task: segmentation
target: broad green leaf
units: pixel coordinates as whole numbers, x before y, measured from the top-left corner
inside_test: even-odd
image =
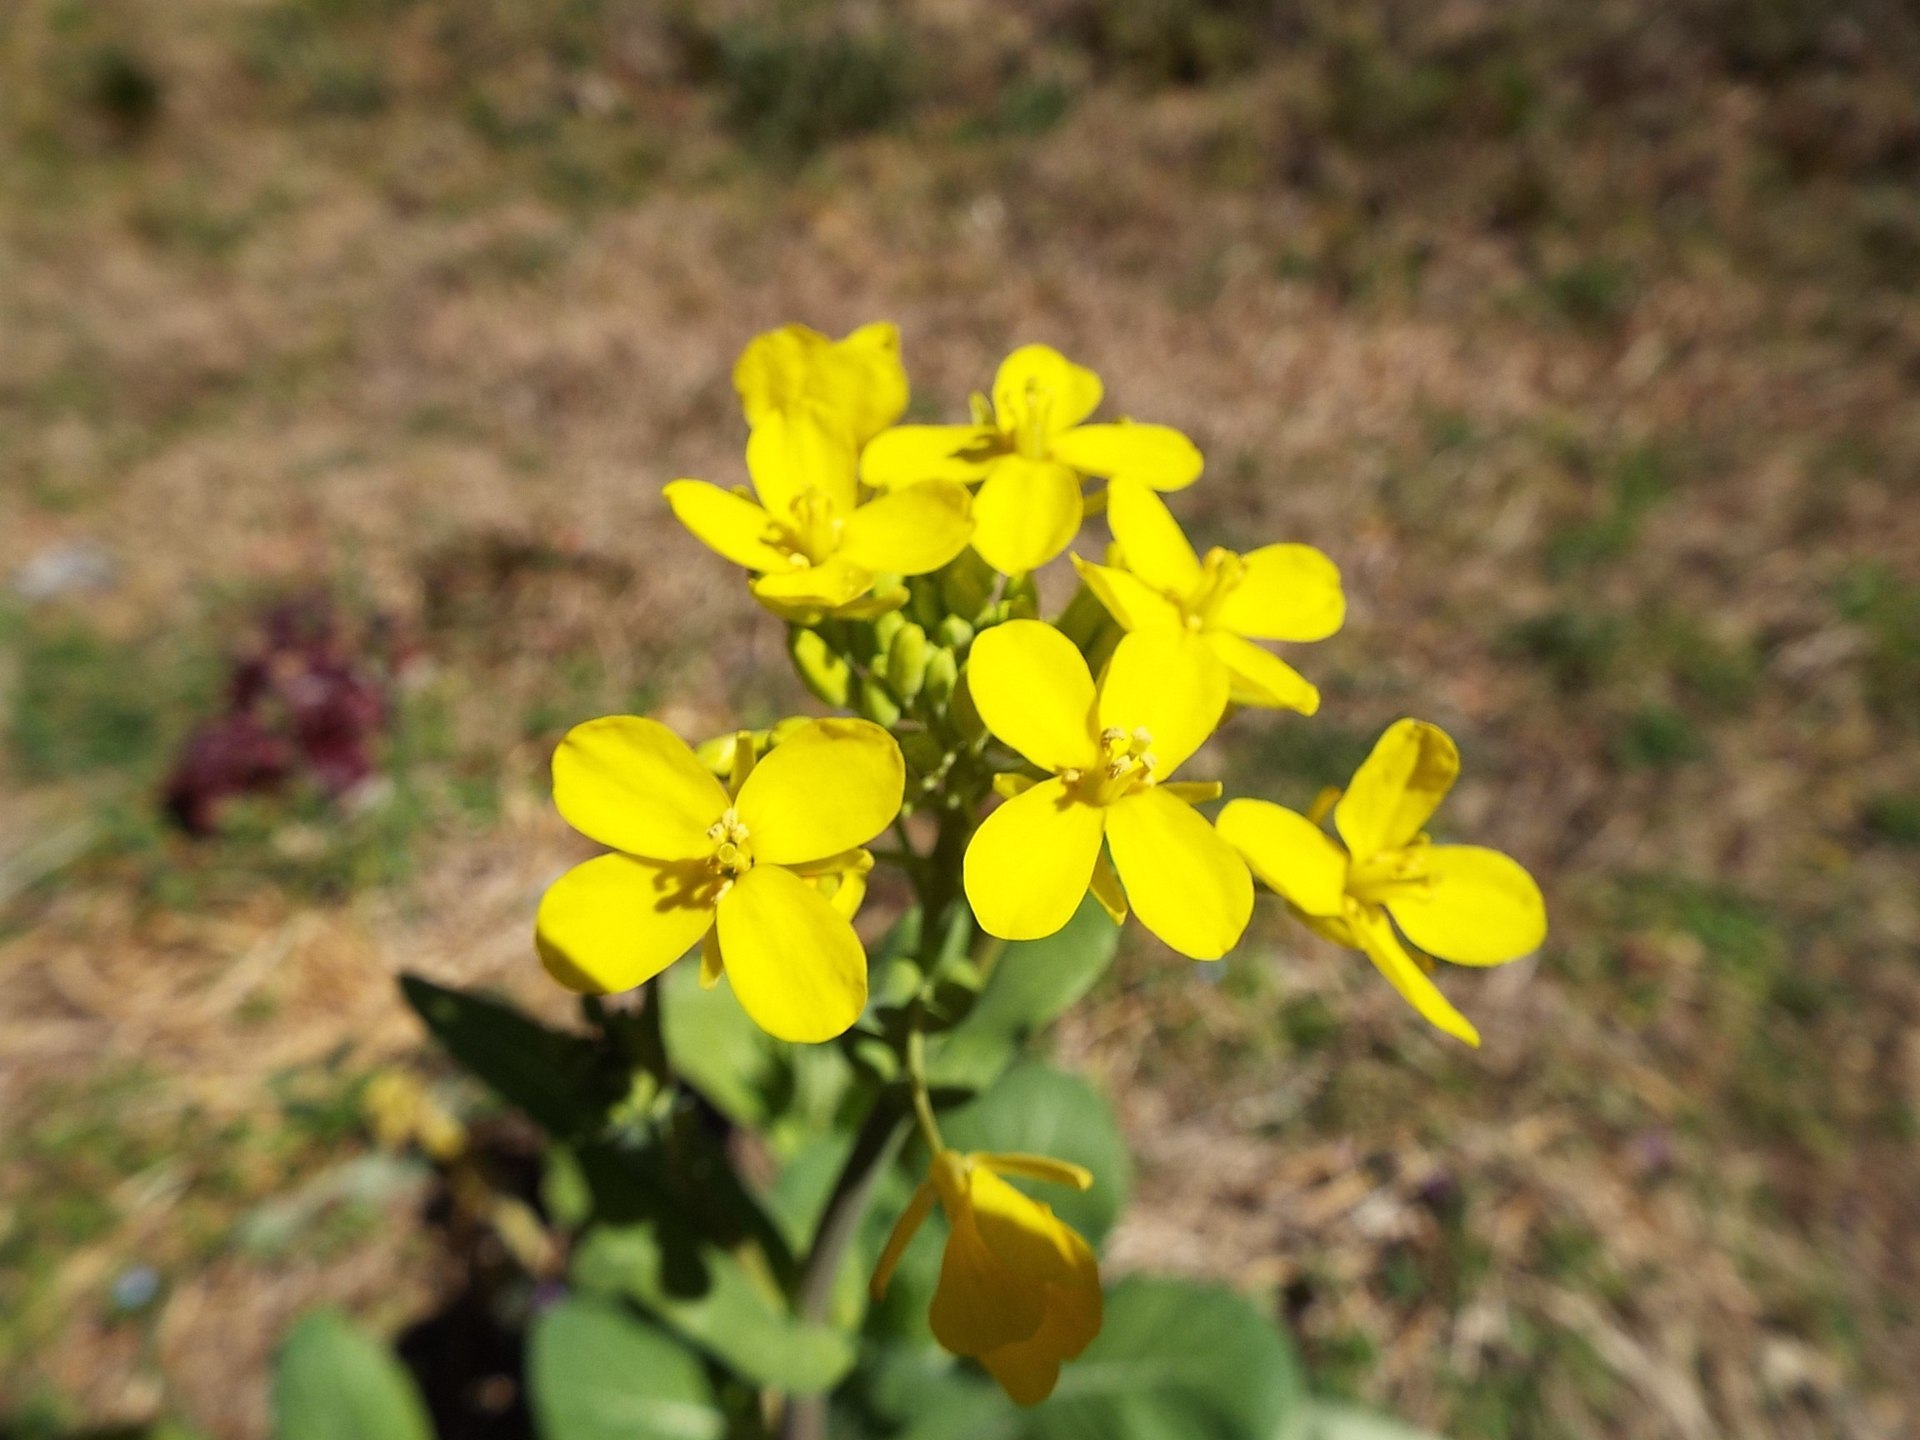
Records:
[[[942,1138],[953,1150],[1042,1154],[1082,1165],[1093,1173],[1096,1183],[1087,1192],[1017,1179],[1013,1182],[1052,1207],[1056,1214],[1098,1248],[1123,1206],[1130,1188],[1131,1162],[1109,1105],[1085,1081],[1035,1061],[1023,1062],[1007,1072],[993,1087],[965,1105],[940,1116]]]
[[[850,1367],[854,1358],[852,1339],[834,1329],[797,1320],[775,1295],[771,1285],[757,1280],[733,1254],[700,1243],[682,1230],[639,1224],[595,1228],[575,1254],[571,1276],[583,1290],[625,1296],[659,1317],[673,1330],[747,1378],[796,1394],[816,1394],[830,1388]]]
[[[976,1089],[989,1085],[1013,1059],[1026,1039],[1062,1014],[1087,993],[1111,964],[1117,947],[1118,929],[1089,895],[1063,930],[1041,940],[1007,943],[966,1020],[930,1046],[929,1080],[937,1087]]]
[[[433,1440],[429,1416],[411,1377],[392,1352],[335,1310],[320,1310],[307,1314],[290,1331],[275,1357],[272,1391],[275,1433],[279,1440]]]
[[[1251,1304],[1229,1290],[1182,1281],[1133,1277],[1108,1292],[1104,1330],[1082,1356],[1065,1364],[1054,1396],[1029,1411],[1020,1411],[983,1378],[962,1389],[953,1380],[939,1385],[937,1406],[923,1409],[909,1394],[892,1400],[896,1418],[907,1426],[898,1440],[1134,1440],[1272,1440],[1289,1434],[1302,1398],[1297,1366],[1280,1333]]]
[[[540,1440],[720,1440],[726,1429],[725,1417],[715,1403],[712,1386],[698,1356],[655,1325],[621,1306],[574,1296],[542,1314],[534,1321],[529,1340],[528,1375],[531,1403]]]
[[[1397,1420],[1340,1402],[1310,1399],[1301,1406],[1294,1424],[1284,1430],[1282,1440],[1438,1440],[1434,1435],[1407,1426]]]
[[[589,1133],[601,1127],[608,1108],[624,1096],[628,1081],[591,1040],[544,1027],[503,1001],[440,986],[410,974],[400,981],[405,998],[452,1057],[508,1102],[524,1110],[542,1128],[557,1137]]]

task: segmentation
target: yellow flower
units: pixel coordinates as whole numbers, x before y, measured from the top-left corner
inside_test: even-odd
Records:
[[[697,943],[702,944],[702,981],[710,986],[725,972],[749,1017],[777,1039],[813,1042],[838,1036],[861,1015],[867,996],[867,958],[851,924],[872,859],[861,847],[894,820],[903,798],[904,764],[896,742],[881,727],[859,719],[816,719],[797,728],[755,764],[752,743],[737,744],[732,788],[723,787],[674,733],[651,719],[618,715],[586,722],[567,733],[554,758],[555,801],[570,826],[614,851],[574,867],[551,886],[540,904],[536,929],[539,954],[552,978],[577,992],[602,993],[633,988],[658,974]]]
[[[1032,940],[1063,927],[1090,888],[1118,922],[1130,903],[1145,926],[1174,949],[1194,959],[1217,959],[1237,942],[1251,914],[1252,886],[1246,866],[1191,804],[1218,795],[1218,786],[1165,783],[1212,732],[1227,703],[1227,675],[1198,641],[1181,633],[1128,635],[1120,642],[1097,688],[1080,653],[1060,631],[1038,621],[1016,620],[988,629],[975,640],[966,674],[973,700],[988,730],[1051,777],[1021,790],[987,818],[970,842],[964,861],[965,892],[982,927],[1000,938]]]
[[[1367,954],[1398,992],[1437,1028],[1474,1046],[1480,1044],[1476,1029],[1450,1005],[1428,978],[1431,962],[1408,950],[1394,930],[1431,955],[1463,965],[1494,966],[1519,958],[1540,946],[1547,929],[1544,901],[1534,880],[1518,863],[1502,853],[1477,846],[1432,844],[1421,828],[1452,786],[1459,769],[1458,751],[1449,737],[1435,725],[1403,718],[1385,732],[1343,795],[1325,797],[1311,818],[1263,800],[1233,800],[1221,813],[1217,826],[1259,876],[1318,934]],[[1317,824],[1329,803],[1345,849],[1325,834]]]
[[[1229,671],[1234,703],[1316,713],[1319,691],[1292,668],[1253,640],[1316,641],[1334,634],[1344,621],[1345,603],[1337,568],[1321,551],[1301,544],[1274,544],[1240,555],[1216,546],[1199,558],[1164,503],[1138,482],[1116,480],[1109,488],[1109,522],[1116,540],[1118,569],[1073,558],[1082,578],[1116,620],[1129,631],[1191,631],[1199,634]]]
[[[791,324],[755,337],[743,350],[732,375],[749,425],[757,427],[771,415],[809,407],[832,418],[856,448],[896,421],[906,408],[909,396],[908,378],[899,354],[899,331],[891,322],[865,325],[837,342],[803,325]]]
[[[875,488],[890,489],[933,481],[982,482],[975,504],[975,549],[997,570],[1010,575],[1024,574],[1062,554],[1076,534],[1084,512],[1083,476],[1133,479],[1159,490],[1177,490],[1197,480],[1204,461],[1189,438],[1166,426],[1129,423],[1082,424],[1101,402],[1100,378],[1044,345],[1027,345],[1007,357],[996,375],[991,406],[976,394],[972,425],[904,425],[878,435],[861,457],[861,477]]]
[[[1101,1330],[1103,1305],[1097,1262],[1085,1240],[1050,1211],[999,1177],[1008,1174],[1087,1189],[1093,1177],[1083,1168],[1046,1157],[1014,1154],[961,1154],[941,1149],[893,1230],[871,1283],[873,1298],[880,1299],[904,1250],[938,1199],[949,1223],[949,1237],[929,1318],[936,1340],[951,1353],[977,1358],[1016,1403],[1029,1406],[1044,1400],[1056,1386],[1061,1362],[1078,1356]]]
[[[847,608],[873,589],[877,574],[918,575],[938,569],[965,549],[972,530],[969,495],[963,486],[951,482],[920,486],[860,503],[852,442],[816,414],[804,410],[770,412],[752,429],[745,456],[758,501],[700,480],[678,479],[665,486],[665,496],[681,523],[718,554],[760,574],[751,587],[757,598],[786,613]]]

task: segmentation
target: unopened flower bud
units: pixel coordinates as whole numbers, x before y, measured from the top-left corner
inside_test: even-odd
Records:
[[[935,648],[929,657],[922,692],[930,702],[936,705],[946,704],[955,692],[959,671],[957,658],[953,650],[946,648]]]
[[[937,633],[940,644],[954,651],[964,650],[970,644],[974,634],[974,628],[971,623],[957,615],[950,614],[942,619]]]
[[[897,629],[889,645],[886,664],[887,680],[895,696],[903,703],[910,703],[920,692],[925,680],[931,650],[924,629],[916,623],[906,623]]]
[[[857,709],[862,716],[884,727],[891,727],[900,719],[901,709],[886,688],[874,678],[870,677],[860,684]]]
[[[811,693],[828,705],[842,707],[848,705],[852,682],[852,670],[846,659],[829,648],[822,636],[812,629],[796,627],[790,632],[789,651],[796,671]]]

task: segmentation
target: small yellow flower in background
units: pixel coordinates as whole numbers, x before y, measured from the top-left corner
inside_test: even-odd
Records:
[[[903,425],[876,436],[861,456],[861,477],[872,487],[889,490],[934,481],[982,482],[975,500],[975,549],[997,570],[1013,576],[1028,573],[1063,553],[1077,533],[1085,508],[1081,482],[1088,476],[1133,480],[1158,490],[1177,490],[1197,480],[1204,464],[1200,452],[1186,436],[1166,426],[1129,422],[1083,424],[1103,398],[1100,378],[1044,345],[1027,345],[1006,358],[996,376],[991,404],[976,394],[972,425]]]
[[[1109,488],[1108,519],[1117,543],[1116,564],[1098,565],[1073,557],[1080,575],[1116,621],[1131,632],[1186,631],[1198,633],[1231,674],[1231,699],[1238,704],[1295,710],[1311,716],[1319,707],[1319,691],[1290,666],[1253,640],[1308,642],[1332,636],[1343,623],[1346,605],[1337,568],[1321,551],[1302,544],[1274,544],[1240,555],[1216,546],[1199,558],[1164,503],[1146,485],[1118,479]]]
[[[1034,1406],[1053,1392],[1062,1362],[1077,1357],[1098,1334],[1104,1316],[1098,1265],[1086,1241],[1051,1211],[999,1177],[1004,1174],[1088,1189],[1093,1177],[1083,1168],[1039,1155],[960,1154],[942,1149],[894,1228],[872,1280],[872,1297],[881,1298],[902,1254],[938,1199],[950,1226],[941,1272],[928,1317],[935,1337],[950,1353],[977,1358],[1016,1403]]]
[[[614,851],[574,867],[551,886],[540,904],[536,928],[539,953],[553,979],[578,992],[605,993],[639,986],[701,943],[703,984],[727,975],[743,1008],[760,1027],[781,1040],[816,1042],[844,1033],[866,1007],[868,961],[851,923],[872,859],[861,847],[894,821],[904,794],[904,764],[897,744],[883,728],[861,719],[814,719],[794,729],[756,764],[752,742],[736,745],[732,790],[722,785],[671,730],[651,719],[616,715],[587,722],[567,733],[554,758],[555,801],[570,826]]]
[[[816,414],[805,409],[770,412],[752,429],[745,455],[758,501],[704,481],[679,478],[663,491],[676,516],[697,538],[724,557],[760,574],[750,585],[757,598],[783,613],[834,611],[849,607],[873,590],[878,574],[917,575],[934,571],[963,552],[971,536],[970,497],[963,486],[949,482],[920,486],[860,503],[853,442]]]
[[[1097,687],[1081,654],[1059,630],[1038,621],[1016,620],[985,630],[974,642],[966,675],[972,698],[988,730],[1051,777],[1017,792],[987,818],[969,843],[964,862],[964,887],[978,921],[990,934],[1009,939],[1037,939],[1062,928],[1090,888],[1117,922],[1132,908],[1146,927],[1173,948],[1194,959],[1218,959],[1238,941],[1252,912],[1252,885],[1246,866],[1192,805],[1218,795],[1218,786],[1166,782],[1211,734],[1226,707],[1227,675],[1199,641],[1183,633],[1129,635],[1120,642]]]
[[[1219,815],[1218,829],[1246,858],[1255,875],[1283,897],[1309,927],[1340,944],[1363,951],[1409,1003],[1437,1028],[1477,1047],[1479,1034],[1427,978],[1431,963],[1408,951],[1395,931],[1434,957],[1469,966],[1501,965],[1535,950],[1546,937],[1547,923],[1543,897],[1532,877],[1508,855],[1478,846],[1432,844],[1422,830],[1459,773],[1458,751],[1449,737],[1435,725],[1403,718],[1386,731],[1332,809],[1344,850],[1318,827],[1324,801],[1311,818],[1267,801],[1234,800]]]
[[[810,409],[832,418],[856,449],[899,419],[909,400],[909,381],[900,356],[899,330],[892,323],[875,323],[861,327],[837,342],[803,325],[792,324],[759,335],[744,348],[732,375],[749,425],[757,427],[771,415]]]

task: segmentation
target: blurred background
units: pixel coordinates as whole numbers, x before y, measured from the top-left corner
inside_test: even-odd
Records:
[[[1339,0],[942,0],[778,6],[633,0],[11,0],[0,8],[0,1433],[181,1425],[219,1440],[262,1436],[270,1352],[302,1309],[333,1302],[387,1335],[450,1322],[470,1261],[446,1244],[442,1180],[380,1122],[396,1075],[420,1081],[509,1160],[517,1131],[448,1079],[392,984],[399,971],[498,987],[563,1020],[528,941],[537,894],[580,850],[547,803],[546,758],[573,721],[641,709],[699,735],[809,707],[736,575],[671,524],[658,489],[676,475],[742,480],[732,358],[762,328],[900,322],[918,418],[957,419],[1014,344],[1048,341],[1106,377],[1110,410],[1180,426],[1206,450],[1208,476],[1175,503],[1201,542],[1308,541],[1342,566],[1353,609],[1340,637],[1288,655],[1324,689],[1319,717],[1243,716],[1192,769],[1299,806],[1406,712],[1444,724],[1466,757],[1445,826],[1518,855],[1544,883],[1555,931],[1537,962],[1441,978],[1487,1039],[1471,1053],[1426,1030],[1359,958],[1318,945],[1269,907],[1231,960],[1195,968],[1130,929],[1120,966],[1062,1030],[1060,1051],[1118,1100],[1142,1172],[1112,1262],[1231,1279],[1286,1321],[1317,1383],[1457,1437],[1911,1437],[1920,1426],[1920,15],[1897,0]]]

